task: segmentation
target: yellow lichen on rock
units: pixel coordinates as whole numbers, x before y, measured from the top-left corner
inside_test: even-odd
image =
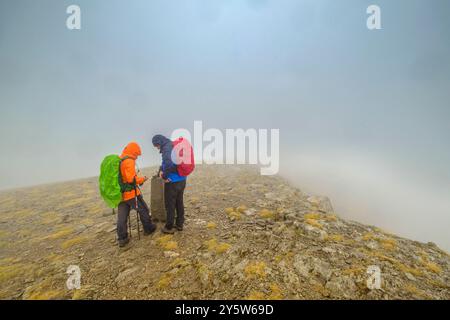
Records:
[[[251,291],[249,295],[244,299],[249,300],[265,300],[266,296],[265,294],[259,291]]]
[[[270,285],[270,288],[271,292],[267,298],[269,300],[281,300],[283,299],[283,295],[281,290],[277,284],[274,283]]]
[[[264,262],[260,262],[256,261],[257,262],[252,262],[248,263],[244,270],[245,274],[246,274],[247,278],[265,278],[266,276],[266,265]]]

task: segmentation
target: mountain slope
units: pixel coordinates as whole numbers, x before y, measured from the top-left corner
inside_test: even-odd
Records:
[[[133,236],[129,246],[123,249],[118,248],[115,241],[115,217],[98,196],[96,178],[8,191],[0,194],[0,299],[175,299],[394,299],[449,299],[449,255],[431,243],[425,244],[401,238],[373,227],[341,219],[335,214],[329,201],[325,198],[309,196],[290,186],[282,178],[261,176],[254,167],[222,166],[200,166],[190,178],[185,194],[186,220],[185,230],[172,236],[165,236],[160,233],[161,224],[155,234],[137,240],[135,211],[132,214]],[[81,289],[73,291],[65,289],[68,265],[78,265],[81,270]],[[366,283],[368,266],[377,265],[381,270],[381,290],[368,290]],[[143,190],[149,204],[149,184]],[[155,168],[144,170],[150,176]]]

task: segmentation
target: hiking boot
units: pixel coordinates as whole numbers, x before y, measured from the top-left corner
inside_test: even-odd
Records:
[[[153,234],[157,228],[155,224],[151,224],[153,225],[149,228],[151,229],[147,231],[144,231],[144,236],[147,236]]]
[[[167,226],[164,226],[161,231],[166,234],[174,234],[175,230],[173,228],[169,229],[165,227]]]
[[[129,242],[129,238],[125,238],[127,239],[118,240],[118,243],[119,247],[123,247],[127,245]]]
[[[183,226],[176,226],[177,231],[183,231]]]

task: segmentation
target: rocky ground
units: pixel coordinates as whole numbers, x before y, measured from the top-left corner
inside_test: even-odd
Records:
[[[121,249],[116,244],[115,217],[98,196],[97,178],[87,179],[9,191],[0,194],[0,298],[5,299],[449,299],[450,259],[448,254],[431,243],[426,244],[401,238],[374,227],[344,220],[334,213],[330,202],[326,198],[307,195],[277,177],[260,176],[256,168],[232,166],[200,166],[189,179],[185,195],[186,215],[185,231],[169,236],[161,234],[159,224],[157,233],[137,239],[135,212],[132,216],[133,236],[129,246]],[[66,290],[67,271],[68,265],[78,265],[81,270],[81,290]],[[367,289],[367,268],[374,265],[381,269],[381,289]],[[148,204],[150,191],[147,185],[143,190]],[[153,167],[144,172],[150,176],[154,171]]]

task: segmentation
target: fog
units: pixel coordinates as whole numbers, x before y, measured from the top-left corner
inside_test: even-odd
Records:
[[[81,9],[81,30],[67,30],[66,25],[66,9],[72,1],[19,1],[0,2],[0,149],[0,190],[97,175],[102,158],[109,153],[120,153],[126,143],[134,139],[143,146],[143,158],[138,160],[141,167],[158,163],[158,155],[150,143],[153,133],[169,134],[176,128],[192,129],[194,120],[201,120],[206,128],[231,128],[280,129],[281,174],[302,190],[330,197],[338,214],[343,217],[378,226],[388,231],[425,242],[432,241],[449,250],[450,184],[450,125],[450,21],[447,16],[450,6],[448,0],[375,1],[381,9],[382,30],[369,31],[366,26],[366,8],[374,1],[276,0],[234,0],[130,1],[76,1]]]
[[[331,201],[336,212],[340,217],[376,226],[388,232],[423,242],[433,241],[448,250],[450,243],[447,231],[450,221],[450,199],[448,195],[450,191],[449,185],[441,186],[406,175],[401,165],[397,167],[391,163],[386,163],[371,155],[354,152],[350,150],[337,150],[326,152],[316,150],[305,151],[301,156],[289,157],[282,169],[282,173],[291,183],[307,193],[327,196]]]

